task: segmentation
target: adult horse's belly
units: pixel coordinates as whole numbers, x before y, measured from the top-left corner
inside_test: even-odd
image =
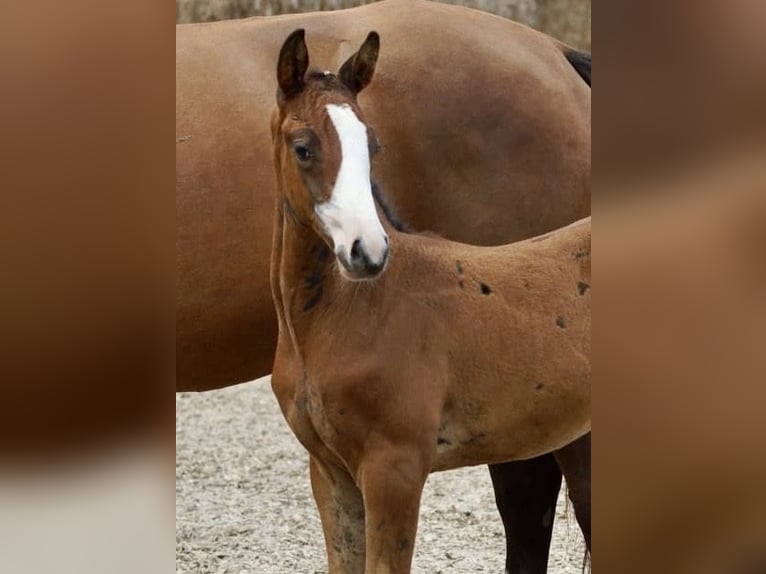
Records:
[[[374,81],[359,99],[383,146],[375,161],[374,174],[399,217],[416,229],[428,229],[452,239],[479,244],[499,244],[541,233],[588,215],[590,192],[590,90],[566,61],[556,41],[506,20],[458,7],[422,2],[392,0],[343,11],[178,26],[176,63],[177,390],[203,390],[239,383],[270,373],[276,344],[277,326],[269,284],[273,197],[273,178],[270,151],[269,116],[275,101],[275,61],[284,38],[297,27],[305,27],[314,65],[335,71],[372,29],[381,33],[381,54]]]

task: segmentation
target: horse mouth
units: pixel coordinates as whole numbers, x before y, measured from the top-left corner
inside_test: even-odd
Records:
[[[388,260],[388,252],[387,250],[379,263],[374,263],[365,258],[363,261],[350,261],[344,253],[337,254],[337,258],[340,264],[339,267],[340,274],[346,279],[353,281],[368,281],[376,278],[384,272],[387,266]]]

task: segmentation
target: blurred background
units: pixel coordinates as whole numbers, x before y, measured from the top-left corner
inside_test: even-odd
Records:
[[[591,0],[441,0],[445,3],[461,5],[495,14],[519,22],[550,35],[580,50],[591,51]],[[267,16],[290,13],[349,8],[372,2],[368,0],[176,0],[176,22],[180,24],[184,23],[205,22],[254,16]]]

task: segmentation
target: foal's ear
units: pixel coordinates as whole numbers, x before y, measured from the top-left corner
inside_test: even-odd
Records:
[[[277,78],[281,97],[290,98],[301,90],[304,84],[304,77],[309,64],[308,50],[305,41],[305,29],[297,29],[290,34],[285,41],[280,51],[277,68]]]
[[[379,35],[372,30],[369,34],[362,45],[357,52],[350,57],[343,65],[338,74],[339,79],[356,94],[363,90],[370,82],[374,73],[379,52],[380,44]]]

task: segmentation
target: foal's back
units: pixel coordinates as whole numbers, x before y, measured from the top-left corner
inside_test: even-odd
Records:
[[[398,233],[392,240],[391,264],[384,279],[389,287],[418,299],[431,308],[448,307],[457,322],[496,322],[488,313],[531,318],[541,322],[533,327],[546,330],[551,326],[568,333],[590,308],[591,219],[587,217],[555,231],[526,240],[497,247],[480,247],[448,241],[442,238]],[[532,328],[525,321],[518,328]]]

